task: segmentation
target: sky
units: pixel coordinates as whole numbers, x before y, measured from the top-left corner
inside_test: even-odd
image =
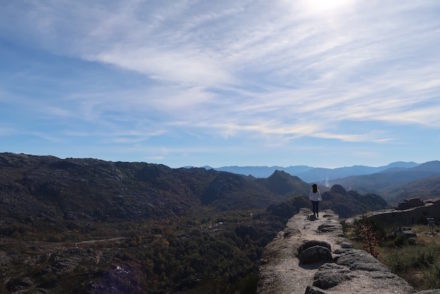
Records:
[[[349,166],[359,164],[377,166],[400,160],[422,162],[439,159],[440,141],[440,1],[386,0],[296,0],[224,0],[220,1],[180,0],[67,1],[63,0],[27,1],[0,0],[0,151],[66,157],[92,157],[117,161],[140,161],[165,164],[171,166],[279,165],[284,166],[303,164],[324,167]]]

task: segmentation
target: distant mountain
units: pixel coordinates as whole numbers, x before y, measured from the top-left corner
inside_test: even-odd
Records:
[[[407,185],[415,181],[426,179],[432,177],[440,176],[440,161],[432,161],[410,168],[393,168],[384,170],[381,172],[368,175],[354,176],[333,180],[331,184],[340,184],[349,189],[353,189],[358,191],[376,193],[382,196],[387,200],[394,202],[397,195],[403,192],[402,189]],[[417,182],[412,185],[417,185]]]
[[[0,153],[0,215],[4,218],[26,219],[30,218],[54,221],[74,219],[102,220],[160,218],[183,214],[198,207],[211,207],[218,210],[260,208],[282,201],[293,195],[303,195],[308,191],[309,185],[298,178],[283,172],[275,172],[270,178],[262,179],[201,168],[185,168],[173,169],[163,165],[142,163],[112,162],[94,159],[61,159],[50,156],[35,156],[22,154]]]
[[[283,167],[275,166],[267,167],[269,166],[229,166],[216,168],[216,170],[245,175],[251,175],[255,177],[262,178],[268,177],[270,175],[276,170],[284,171],[292,175],[300,177],[303,181],[310,182],[322,182],[345,177],[351,176],[372,174],[391,169],[404,169],[416,167],[418,164],[414,162],[401,162],[394,162],[384,166],[373,167],[357,165],[349,167],[333,168],[335,169],[305,166],[303,165]]]
[[[440,176],[433,176],[435,177],[430,177],[419,180],[413,181],[407,184],[398,187],[390,191],[390,195],[395,195],[391,200],[395,203],[400,202],[405,199],[414,198],[428,199],[435,198],[440,198]]]
[[[292,195],[292,191],[298,195],[307,195],[310,189],[310,185],[305,183],[300,178],[291,175],[283,171],[276,170],[272,175],[265,179],[256,180],[260,183],[264,185],[267,189],[273,193],[283,195]]]
[[[229,172],[237,174],[247,175],[251,175],[258,178],[265,178],[270,176],[276,171],[284,171],[292,175],[296,175],[314,168],[306,166],[292,166],[288,167],[274,166],[267,167],[269,166],[226,166],[224,167],[215,168],[216,170],[221,171]]]

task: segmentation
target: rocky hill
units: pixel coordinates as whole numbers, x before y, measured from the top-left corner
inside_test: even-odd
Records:
[[[36,156],[21,154],[1,153],[0,158],[0,212],[2,217],[21,219],[34,218],[54,221],[62,219],[86,219],[95,220],[157,218],[179,215],[202,206],[210,207],[218,210],[260,208],[264,208],[272,204],[280,202],[293,195],[304,195],[308,189],[308,185],[299,179],[284,173],[275,172],[270,178],[260,180],[250,177],[200,168],[187,168],[173,169],[163,165],[143,163],[113,162],[91,159],[61,159],[50,156]]]

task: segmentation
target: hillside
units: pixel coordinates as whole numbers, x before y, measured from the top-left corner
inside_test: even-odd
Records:
[[[435,198],[440,198],[440,176],[431,177],[411,182],[407,184],[401,186],[389,192],[392,195],[396,195],[391,200],[394,202],[399,202],[405,199],[414,198],[428,199]]]
[[[291,195],[304,195],[308,190],[308,185],[297,178],[284,173],[276,173],[268,179],[260,180],[250,177],[200,168],[188,168],[172,169],[163,165],[143,163],[112,162],[93,159],[61,159],[50,156],[35,156],[19,154],[2,153],[0,157],[0,211],[3,217],[11,217],[19,219],[33,218],[51,220],[86,219],[93,220],[159,218],[180,215],[202,206],[219,210],[236,209],[264,208],[271,204],[279,202]]]
[[[392,200],[403,191],[399,190],[405,185],[418,180],[425,179],[436,176],[440,176],[440,161],[431,161],[412,168],[404,169],[397,168],[386,170],[382,172],[369,175],[355,176],[338,179],[332,181],[332,184],[340,184],[349,189],[351,189],[366,193],[375,193],[381,195],[387,200]]]

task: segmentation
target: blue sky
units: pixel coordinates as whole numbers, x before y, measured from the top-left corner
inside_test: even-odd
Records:
[[[94,157],[111,160],[159,162],[174,167],[189,165],[306,165],[332,167],[358,164],[380,165],[399,160],[422,162],[439,158],[440,134],[440,1],[273,0],[269,1],[226,0],[222,1],[147,1],[135,0],[113,1],[17,1],[1,1],[0,18],[0,151],[48,154],[64,157]]]

